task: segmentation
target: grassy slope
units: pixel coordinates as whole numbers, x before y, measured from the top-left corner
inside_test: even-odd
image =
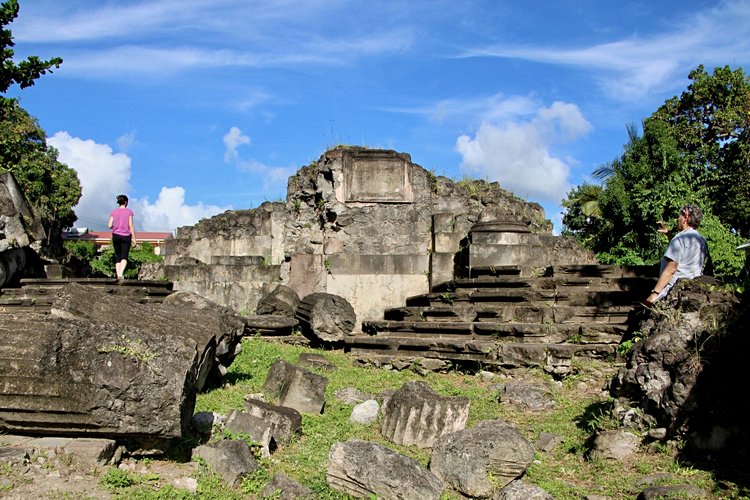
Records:
[[[614,424],[601,410],[607,404],[607,395],[600,390],[615,368],[603,362],[586,362],[577,366],[577,374],[553,386],[557,404],[554,410],[533,413],[499,402],[493,385],[503,381],[501,375],[485,382],[477,376],[455,372],[422,376],[409,370],[399,372],[353,366],[345,353],[318,350],[337,367],[333,372],[319,372],[329,379],[324,414],[303,416],[303,435],[263,462],[263,471],[245,480],[241,492],[228,489],[203,466],[196,473],[200,498],[252,498],[275,473],[281,471],[314,490],[318,498],[349,498],[328,488],[325,480],[328,451],[334,442],[355,438],[377,442],[408,456],[427,467],[429,460],[429,451],[399,446],[383,440],[376,425],[365,427],[348,422],[352,407],[341,404],[333,397],[336,390],[352,386],[373,395],[388,389],[398,389],[409,380],[422,380],[438,393],[447,396],[468,396],[471,400],[469,427],[482,420],[500,418],[514,423],[533,443],[543,431],[563,436],[564,442],[548,453],[539,453],[523,480],[540,485],[557,499],[577,499],[587,495],[603,495],[613,499],[635,497],[645,486],[637,484],[643,477],[652,474],[669,473],[659,484],[691,484],[701,487],[714,498],[743,498],[736,485],[716,482],[710,473],[679,464],[674,459],[675,445],[654,446],[625,461],[590,461],[583,459],[587,441],[596,428],[614,428]],[[213,411],[224,414],[242,407],[245,394],[261,392],[268,369],[278,357],[295,364],[300,353],[312,351],[306,348],[276,344],[253,338],[244,339],[244,350],[231,367],[224,386],[198,396],[196,411]],[[169,487],[137,486],[115,489],[117,495],[129,498],[188,498],[182,493]],[[549,379],[539,371],[513,372],[513,378]],[[447,492],[444,499],[459,498]]]

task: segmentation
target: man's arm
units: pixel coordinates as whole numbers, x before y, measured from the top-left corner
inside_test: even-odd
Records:
[[[653,304],[657,297],[670,281],[678,268],[678,262],[667,258],[667,262],[654,287],[651,293],[646,300],[646,303]]]

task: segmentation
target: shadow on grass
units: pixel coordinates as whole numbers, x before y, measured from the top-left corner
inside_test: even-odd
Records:
[[[247,373],[235,372],[229,372],[222,379],[220,384],[215,384],[211,385],[210,389],[214,389],[220,387],[225,384],[234,385],[240,382],[248,381],[254,379],[253,375]]]
[[[587,406],[582,414],[575,418],[574,421],[577,427],[588,433],[588,437],[584,443],[579,447],[575,446],[569,451],[581,454],[584,458],[588,459],[591,450],[598,431],[614,428],[613,427],[616,421],[612,415],[613,407],[613,402],[609,401],[597,401]]]

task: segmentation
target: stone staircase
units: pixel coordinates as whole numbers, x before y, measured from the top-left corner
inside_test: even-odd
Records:
[[[400,368],[417,364],[427,369],[441,369],[456,364],[473,364],[495,369],[538,366],[555,375],[564,375],[570,372],[574,357],[612,357],[641,300],[654,285],[656,270],[653,266],[570,265],[540,268],[534,276],[522,276],[522,268],[511,266],[492,267],[485,270],[474,269],[473,278],[455,279],[435,286],[430,293],[408,298],[405,306],[386,309],[383,320],[362,322],[362,333],[345,338],[345,349],[360,362],[380,366],[388,364]]]
[[[140,303],[159,303],[172,292],[172,283],[167,281],[141,280],[129,280],[119,281],[113,278],[60,278],[58,279],[20,279],[21,287],[0,289],[0,313],[17,313],[24,312],[49,313],[56,293],[64,286],[73,282],[101,289],[109,294],[123,296]]]

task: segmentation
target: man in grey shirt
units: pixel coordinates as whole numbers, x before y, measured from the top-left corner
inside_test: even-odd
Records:
[[[708,253],[708,249],[706,241],[700,233],[696,230],[699,226],[703,215],[701,209],[695,205],[685,205],[680,209],[677,224],[678,233],[671,240],[661,262],[660,275],[656,284],[645,302],[649,306],[664,297],[678,279],[685,278],[691,279],[703,274],[703,269]],[[660,224],[659,231],[669,236],[669,231],[664,224]]]

